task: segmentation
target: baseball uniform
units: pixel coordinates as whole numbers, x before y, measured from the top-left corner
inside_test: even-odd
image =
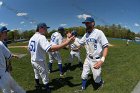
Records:
[[[83,80],[86,80],[88,76],[89,72],[90,74],[90,68],[93,74],[94,81],[97,83],[100,83],[102,81],[101,78],[101,67],[98,69],[93,68],[93,65],[96,64],[97,60],[98,62],[102,56],[102,52],[103,48],[107,47],[108,45],[108,41],[104,34],[101,30],[96,29],[92,29],[94,30],[90,33],[87,32],[81,39],[79,42],[79,44],[84,45],[85,45],[86,51],[86,57],[83,67],[83,69],[81,77],[83,81],[82,82],[86,82]],[[84,85],[83,85],[81,86],[86,86]],[[81,83],[83,84],[85,83]]]
[[[59,51],[54,51],[56,52],[48,52],[49,56],[49,70],[51,73],[52,69],[52,64],[54,60],[54,59],[58,61],[58,66],[60,71],[60,75],[62,75],[63,71],[62,73],[62,59],[60,54]],[[58,32],[54,32],[51,36],[51,41],[49,42],[53,45],[57,45],[61,44],[63,39],[62,35]]]
[[[45,85],[48,84],[49,80],[47,72],[48,72],[46,68],[46,52],[48,52],[49,48],[50,50],[51,45],[46,38],[46,37],[38,32],[36,32],[31,38],[29,41],[28,48],[30,52],[31,56],[31,63],[33,67],[35,75],[35,79],[39,79],[40,76],[44,85],[45,83]]]
[[[6,59],[9,60],[11,59],[12,55],[10,51],[9,52],[8,48],[6,48],[4,44],[0,41],[0,51],[1,49],[0,54],[0,91],[1,89],[3,93],[11,93],[12,90],[14,93],[26,93],[25,90],[22,89],[15,81],[12,77],[9,72],[6,71]]]

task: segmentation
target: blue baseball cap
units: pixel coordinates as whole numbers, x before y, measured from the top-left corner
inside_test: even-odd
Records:
[[[81,23],[85,24],[87,22],[95,22],[93,18],[91,17],[87,17],[85,21]]]
[[[40,23],[37,25],[37,29],[42,28],[42,27],[45,28],[49,28],[51,27],[47,27],[46,23]]]
[[[64,31],[64,28],[63,27],[59,27],[58,30],[59,31]]]
[[[6,26],[2,26],[4,27],[1,27],[0,32],[9,32],[11,30],[8,30]]]
[[[74,30],[70,33],[74,36],[77,36],[77,31]]]

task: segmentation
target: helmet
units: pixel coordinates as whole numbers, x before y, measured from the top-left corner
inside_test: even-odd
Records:
[[[77,31],[73,31],[71,32],[72,36],[77,36]]]

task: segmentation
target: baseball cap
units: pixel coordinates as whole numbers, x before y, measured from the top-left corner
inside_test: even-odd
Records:
[[[70,33],[74,36],[77,36],[77,31],[74,30]]]
[[[51,27],[47,27],[46,23],[39,23],[37,26],[38,29],[42,27],[45,28],[49,28]]]
[[[91,17],[87,17],[85,21],[81,23],[85,24],[87,22],[95,22],[93,18]]]
[[[63,27],[59,27],[58,30],[59,31],[64,31],[64,28]]]
[[[4,27],[1,27],[0,32],[9,32],[11,30],[8,30],[6,26],[2,26]]]

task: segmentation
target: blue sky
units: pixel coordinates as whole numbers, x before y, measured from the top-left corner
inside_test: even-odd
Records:
[[[84,26],[81,22],[88,16],[93,16],[95,20],[97,25],[104,25],[119,24],[124,27],[128,28],[132,31],[137,32],[135,33],[140,32],[140,0],[0,0],[0,26],[6,25],[9,29],[13,30],[14,29],[18,29],[23,31],[27,29],[27,30],[31,29],[36,28],[36,24],[40,22],[45,22],[48,26],[52,27],[49,30],[56,29],[60,26],[68,27],[77,26]]]

